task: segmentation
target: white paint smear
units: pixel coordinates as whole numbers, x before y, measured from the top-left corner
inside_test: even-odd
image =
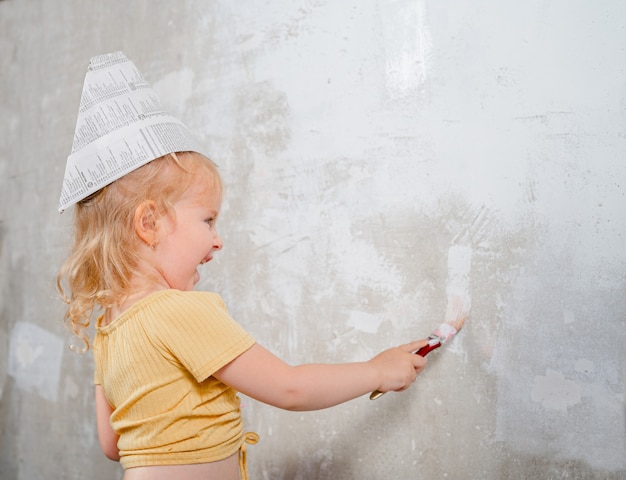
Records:
[[[448,297],[457,296],[469,300],[470,296],[469,291],[469,284],[471,265],[472,249],[467,246],[453,245],[448,252],[448,275],[446,289]]]
[[[426,79],[428,64],[432,48],[432,41],[428,25],[425,18],[425,2],[421,0],[417,2],[398,2],[392,5],[387,5],[381,10],[383,27],[386,64],[385,68],[387,92],[394,98],[400,98],[410,95],[415,95]]]
[[[52,401],[56,401],[57,397],[61,363],[63,351],[63,340],[34,324],[27,322],[18,322],[12,330],[9,347],[9,366],[8,373],[15,379],[17,387],[26,391],[33,391],[45,398]]]
[[[531,399],[536,402],[540,403],[547,409],[558,410],[565,413],[569,407],[581,402],[582,387],[575,382],[567,379],[560,373],[547,368],[545,376],[536,376],[534,380],[531,392]]]

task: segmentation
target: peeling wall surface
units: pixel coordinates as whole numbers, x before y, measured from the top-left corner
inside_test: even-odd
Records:
[[[234,317],[262,344],[290,363],[364,361],[388,347],[428,335],[443,319],[450,278],[459,267],[449,260],[459,248],[472,256],[469,282],[472,310],[465,328],[443,348],[430,355],[428,367],[409,390],[370,401],[366,396],[324,411],[303,413],[281,411],[243,397],[246,427],[261,434],[261,442],[248,450],[252,479],[626,479],[626,3],[621,0],[581,1],[394,0],[160,1],[1,0],[0,15],[0,479],[120,479],[123,471],[100,452],[95,431],[91,357],[68,350],[74,341],[62,325],[63,306],[55,291],[55,275],[69,248],[71,212],[59,216],[56,209],[67,155],[70,151],[83,79],[90,57],[122,49],[151,82],[169,110],[190,126],[222,171],[228,189],[218,228],[226,246],[204,270],[198,288],[220,292]]]

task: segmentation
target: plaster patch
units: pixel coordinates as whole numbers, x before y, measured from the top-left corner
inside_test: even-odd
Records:
[[[379,315],[374,315],[363,312],[358,311],[354,311],[350,313],[350,315],[347,324],[352,327],[363,332],[368,333],[378,333],[379,328],[383,320],[383,317]]]
[[[26,391],[33,391],[45,398],[52,401],[56,401],[57,397],[60,374],[61,361],[63,352],[63,340],[34,324],[27,322],[18,322],[11,332],[9,348],[9,364],[8,373],[15,379],[17,387]]]
[[[0,399],[2,398],[5,384],[7,379],[7,357],[3,354],[0,358]],[[6,352],[8,348],[7,347],[9,343],[8,337],[5,332],[0,330],[0,351]],[[0,321],[4,320],[1,316]]]
[[[285,92],[278,90],[269,80],[264,82],[247,84],[239,89],[235,102],[237,111],[242,113],[237,127],[245,139],[243,148],[262,152],[269,156],[275,156],[288,148],[291,139],[290,118],[291,107]],[[262,169],[258,174],[263,174]]]
[[[153,83],[153,88],[162,99],[167,99],[169,110],[173,111],[177,108],[182,108],[192,95],[193,89],[194,71],[190,68],[185,68],[181,70],[169,73],[157,82]],[[171,109],[170,105],[175,107]]]
[[[547,409],[554,409],[565,413],[569,407],[581,402],[582,387],[575,382],[567,379],[560,373],[547,368],[545,376],[536,376],[534,380],[531,392],[531,399],[536,402],[540,403]]]
[[[346,285],[354,284],[368,287],[376,291],[385,292],[396,294],[400,291],[403,285],[403,280],[393,265],[380,255],[379,249],[374,245],[365,241],[349,241],[349,237],[343,239],[337,235],[337,250],[336,267],[337,273],[343,276]],[[339,241],[344,241],[344,245],[339,245]]]
[[[67,398],[72,400],[76,400],[80,392],[79,387],[72,377],[68,376],[65,382],[65,387],[63,391]]]
[[[563,313],[563,320],[565,325],[567,325],[571,324],[575,322],[575,316],[574,312],[568,310]]]
[[[580,373],[591,373],[595,372],[595,366],[594,362],[590,360],[585,358],[581,358],[576,361],[574,365],[575,370]]]

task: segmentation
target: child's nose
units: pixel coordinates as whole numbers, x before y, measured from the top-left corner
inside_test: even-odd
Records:
[[[221,250],[223,247],[223,243],[221,237],[216,232],[214,239],[214,249],[217,250]]]

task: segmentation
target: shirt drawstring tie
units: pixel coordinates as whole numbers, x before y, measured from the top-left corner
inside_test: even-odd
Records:
[[[241,446],[239,452],[239,464],[241,476],[241,480],[248,480],[247,461],[247,444],[254,445],[259,441],[259,435],[254,432],[246,432],[244,435],[244,441]]]

